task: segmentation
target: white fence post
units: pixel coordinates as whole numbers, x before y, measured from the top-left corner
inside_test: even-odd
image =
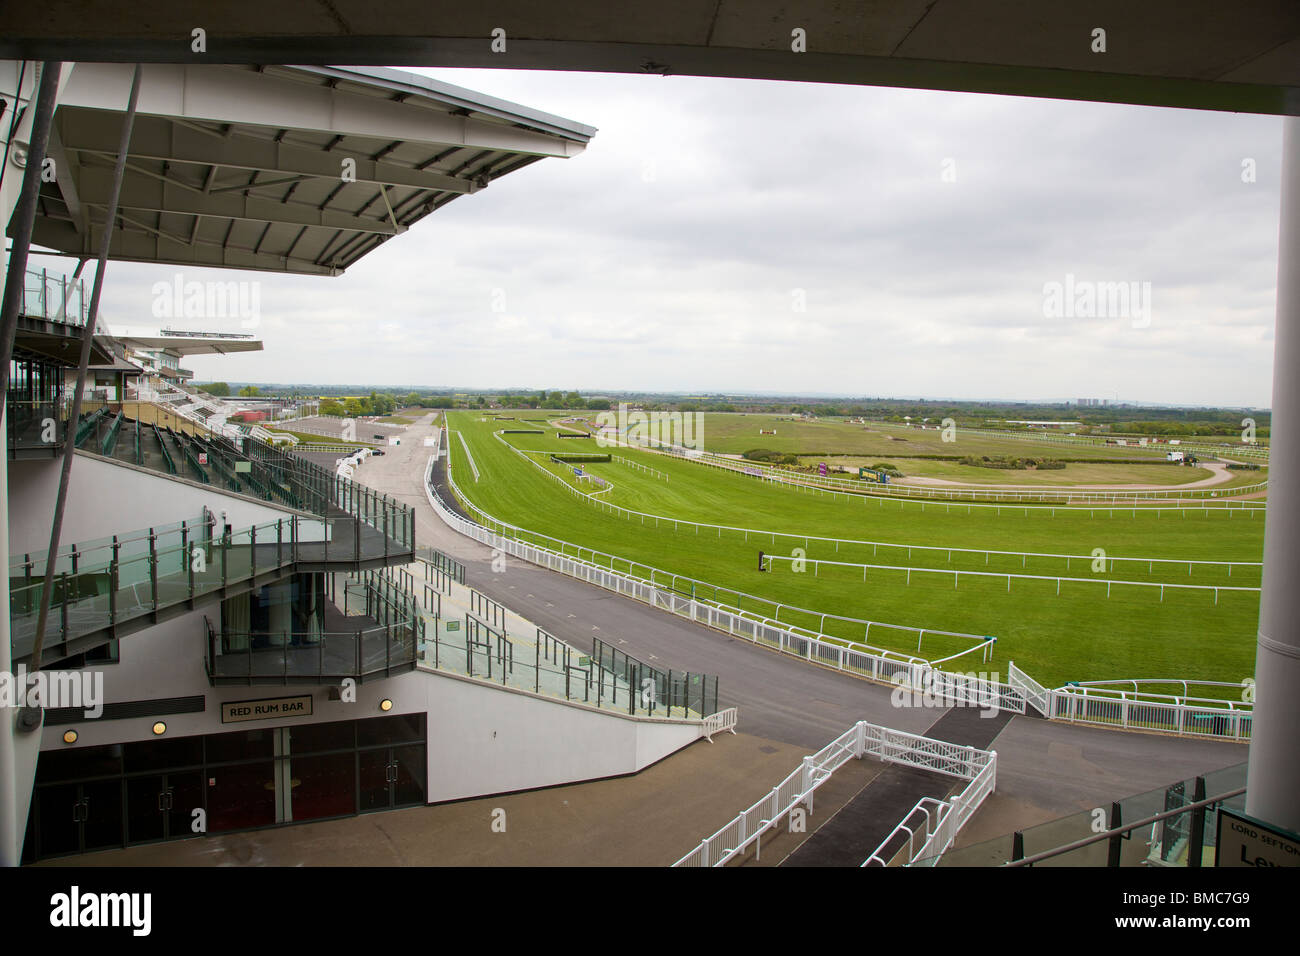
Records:
[[[804,756],[802,764],[801,789],[806,795],[805,801],[810,817],[814,810],[813,804],[814,800],[813,784],[814,780],[814,762],[812,756]]]

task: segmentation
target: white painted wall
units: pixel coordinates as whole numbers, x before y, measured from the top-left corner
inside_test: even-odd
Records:
[[[637,720],[446,675],[430,674],[426,684],[429,737],[429,772],[428,799],[431,803],[634,773],[700,738],[700,724],[681,721]]]
[[[224,509],[235,530],[295,515],[291,509],[235,495],[203,485],[97,457],[76,454],[73,463],[61,537],[64,544],[95,539],[196,518],[205,506],[219,516]],[[47,551],[61,469],[61,460],[9,461],[9,547],[11,555]],[[302,540],[319,540],[319,535],[304,534]]]

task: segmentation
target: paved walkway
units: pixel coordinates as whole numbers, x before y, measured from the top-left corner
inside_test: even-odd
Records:
[[[798,766],[805,752],[802,748],[747,735],[721,734],[711,743],[701,740],[635,775],[526,792],[291,826],[99,852],[74,858],[76,866],[445,866],[669,866]],[[834,803],[819,796],[818,820],[834,812]],[[505,833],[493,831],[494,810],[505,810]],[[56,859],[39,865],[61,865]]]

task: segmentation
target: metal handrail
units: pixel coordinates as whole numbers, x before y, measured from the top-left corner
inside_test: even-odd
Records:
[[[1102,832],[1053,849],[1020,859],[1006,862],[1003,866],[1028,866],[1040,861],[1064,854],[1101,841],[1110,839],[1140,828],[1190,811],[1220,803],[1246,792],[1246,786],[1210,798],[1185,804],[1181,807],[1145,818],[1136,822]]]

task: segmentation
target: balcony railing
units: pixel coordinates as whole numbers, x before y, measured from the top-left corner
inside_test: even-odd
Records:
[[[270,444],[249,436],[237,441],[232,439],[214,439],[212,443],[237,449],[238,453],[266,469],[267,474],[290,491],[304,510],[327,515],[342,513],[354,517],[374,535],[364,535],[373,547],[376,540],[384,542],[383,556],[414,556],[415,546],[414,510],[411,506],[342,476],[311,461],[286,452]]]
[[[196,524],[187,522],[61,549],[55,569],[43,661],[58,660],[155,622],[162,611],[193,606],[195,599],[212,594],[224,595],[228,588],[267,577],[279,577],[286,569],[313,570],[339,564],[356,566],[391,553],[393,542],[357,516],[346,515],[315,519],[294,515],[239,530],[219,527],[211,514]],[[29,656],[33,646],[45,573],[45,556],[24,555],[21,564],[11,565],[10,611],[15,662]]]
[[[68,400],[48,401],[16,401],[11,399],[6,404],[8,439],[8,449],[11,454],[20,451],[46,451],[53,453],[64,446],[67,441],[69,405]]]
[[[348,677],[361,681],[415,669],[419,644],[423,637],[423,620],[417,619],[359,629],[351,632],[298,632],[256,633],[244,631],[217,633],[209,622],[207,628],[206,672],[212,684],[299,683],[322,684],[336,682]],[[243,650],[222,650],[237,646]]]
[[[26,317],[57,321],[75,325],[84,325],[87,320],[89,301],[83,279],[72,279],[66,275],[50,273],[46,270],[26,270],[19,313]]]
[[[718,677],[690,672],[663,671],[636,659],[598,639],[594,639],[592,658],[606,671],[618,677],[641,696],[643,705],[652,712],[661,711],[672,717],[674,708],[702,715],[716,714],[718,708],[717,687]]]
[[[1241,763],[1103,805],[1105,829],[1099,832],[1098,810],[1086,810],[948,852],[939,860],[918,860],[915,865],[970,866],[1032,865],[1036,866],[1185,867],[1215,866],[1218,808],[1240,811],[1245,803],[1246,763]]]

